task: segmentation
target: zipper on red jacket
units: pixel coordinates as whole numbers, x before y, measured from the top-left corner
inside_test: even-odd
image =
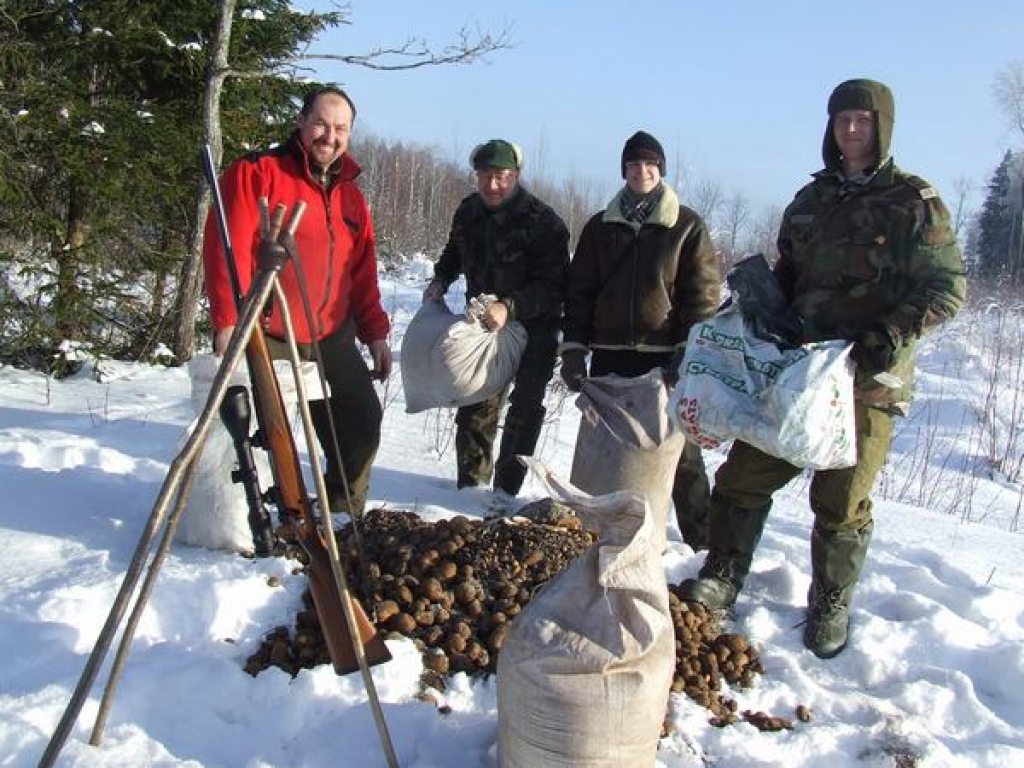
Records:
[[[325,289],[314,320],[318,326],[314,329],[310,329],[311,334],[316,333],[316,338],[320,339],[322,327],[321,318],[329,300],[329,288],[332,283],[332,277],[334,269],[335,237],[331,207],[331,196],[333,189],[329,182],[329,176],[325,171],[320,180],[319,186],[324,207],[325,224],[328,236],[326,260]],[[333,187],[339,187],[336,182]]]

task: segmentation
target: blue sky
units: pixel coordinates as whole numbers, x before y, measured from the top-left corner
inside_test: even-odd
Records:
[[[524,175],[586,179],[611,194],[620,183],[619,158],[623,141],[640,127],[656,135],[665,147],[671,181],[677,171],[716,180],[726,194],[742,191],[756,207],[786,204],[819,164],[827,97],[834,85],[849,77],[868,76],[884,81],[894,90],[897,111],[893,150],[899,165],[930,180],[950,202],[955,178],[968,177],[980,191],[1005,150],[1024,143],[1007,128],[990,92],[995,73],[1011,61],[1024,59],[1024,4],[1015,0],[866,0],[842,5],[816,2],[695,2],[526,0],[498,3],[481,0],[388,1],[353,0],[348,25],[333,30],[312,47],[311,52],[360,53],[420,36],[436,47],[454,40],[461,27],[497,30],[509,26],[514,48],[491,55],[485,64],[426,68],[390,74],[317,61],[316,77],[337,82],[349,89],[359,108],[358,124],[381,136],[435,146],[462,162],[476,142],[499,135],[522,144],[529,164]],[[299,8],[328,7],[326,0],[300,0]]]

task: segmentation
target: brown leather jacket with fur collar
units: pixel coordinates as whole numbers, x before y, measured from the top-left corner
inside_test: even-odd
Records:
[[[621,190],[604,211],[593,216],[584,227],[570,267],[562,349],[586,347],[656,352],[670,351],[684,345],[691,325],[714,314],[721,300],[721,278],[717,259],[704,221],[692,210],[679,204],[677,196],[667,185],[658,203],[643,225],[626,220],[620,209]]]

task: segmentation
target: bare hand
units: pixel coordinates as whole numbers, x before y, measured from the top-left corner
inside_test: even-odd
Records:
[[[386,340],[382,339],[371,342],[368,346],[373,360],[373,368],[371,375],[374,380],[385,381],[390,377],[393,363],[392,353]]]
[[[508,320],[508,307],[502,301],[493,301],[484,313],[481,319],[485,327],[492,331],[496,331],[505,326]]]
[[[439,302],[443,299],[445,292],[443,284],[437,280],[432,280],[427,286],[423,293],[423,303],[430,301]]]
[[[231,336],[233,334],[235,326],[227,326],[216,331],[213,344],[215,356],[223,356]]]

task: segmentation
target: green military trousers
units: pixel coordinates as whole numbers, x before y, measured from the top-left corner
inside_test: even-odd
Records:
[[[889,413],[858,403],[855,407],[857,462],[853,467],[814,471],[810,489],[810,506],[815,517],[815,525],[826,531],[858,531],[872,520],[870,494],[875,480],[887,457],[892,436],[893,418]],[[715,475],[715,494],[730,504],[743,509],[761,509],[770,505],[773,494],[803,471],[786,461],[768,454],[741,441],[735,441],[726,460]]]

